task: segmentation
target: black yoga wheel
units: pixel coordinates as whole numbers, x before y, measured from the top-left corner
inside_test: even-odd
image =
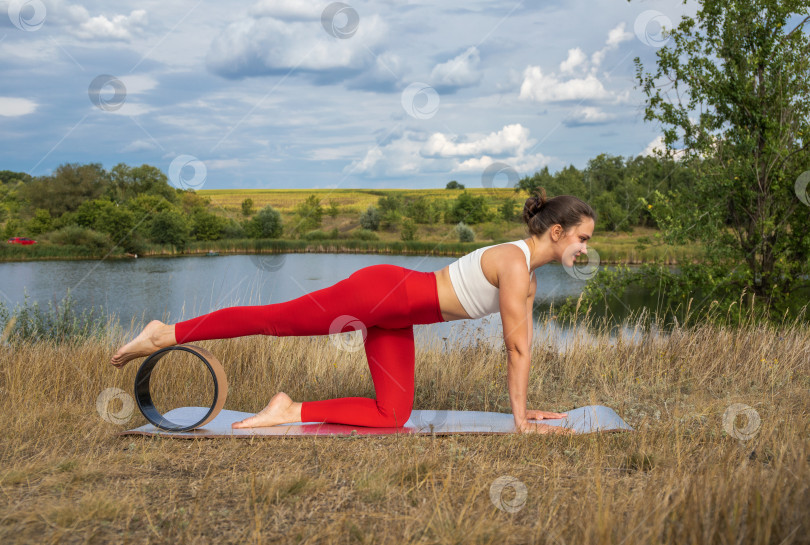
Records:
[[[222,363],[209,351],[196,345],[180,345],[161,349],[148,356],[138,369],[135,379],[135,397],[140,411],[148,421],[158,428],[169,431],[188,431],[202,426],[213,420],[222,409],[227,396],[228,386],[226,375]],[[155,408],[150,391],[150,380],[153,369],[162,358],[171,351],[176,350],[185,351],[191,353],[202,361],[209,371],[213,380],[214,390],[214,395],[209,409],[201,419],[193,424],[185,425],[177,424],[167,419]]]

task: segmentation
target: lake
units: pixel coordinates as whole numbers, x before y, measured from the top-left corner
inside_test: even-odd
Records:
[[[69,291],[78,308],[99,308],[106,314],[116,316],[125,327],[139,328],[153,318],[172,323],[228,306],[266,304],[286,301],[331,285],[363,267],[376,264],[389,263],[420,271],[437,271],[457,258],[449,257],[352,254],[291,253],[287,254],[241,255],[101,260],[14,262],[0,264],[0,299],[9,307],[23,302],[25,293],[42,306],[62,300]],[[557,308],[569,295],[578,296],[586,281],[572,277],[559,263],[551,263],[536,270],[538,284],[535,313],[535,337],[538,342],[553,343],[563,350],[572,337],[571,329],[561,327],[553,320],[543,324],[552,301]],[[437,347],[483,341],[503,346],[500,315],[496,313],[485,318],[415,326],[416,343],[422,347],[435,342]],[[625,301],[615,301],[612,309],[619,319],[631,309],[655,306],[655,294],[638,294]],[[640,340],[641,334],[617,323],[617,330],[625,340]]]

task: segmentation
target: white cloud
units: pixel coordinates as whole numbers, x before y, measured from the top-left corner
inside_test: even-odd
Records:
[[[158,83],[156,79],[148,75],[142,74],[138,74],[136,75],[126,75],[119,78],[121,80],[125,87],[127,95],[131,95],[140,94],[154,89]]]
[[[529,130],[519,124],[506,125],[502,130],[483,136],[471,135],[468,142],[455,143],[456,138],[442,133],[435,133],[430,136],[421,151],[424,156],[454,157],[487,154],[501,155],[508,153],[519,154],[536,142],[529,139]]]
[[[569,49],[568,58],[560,64],[560,71],[563,73],[573,73],[576,68],[583,65],[586,61],[587,57],[580,47]]]
[[[102,15],[91,16],[87,9],[83,6],[78,4],[69,4],[60,0],[53,0],[46,2],[47,14],[46,25],[57,22],[63,25],[70,32],[80,38],[90,40],[130,40],[134,34],[142,32],[148,25],[147,11],[141,9],[132,10],[129,15],[115,14],[110,16]]]
[[[608,39],[606,43],[608,47],[616,47],[622,42],[627,41],[633,39],[634,35],[633,33],[629,31],[625,32],[625,22],[620,22],[617,26],[610,30],[608,35]]]
[[[92,39],[111,39],[126,40],[131,38],[133,31],[139,31],[147,25],[148,21],[147,15],[145,10],[134,10],[128,15],[116,15],[109,19],[105,16],[101,15],[89,18],[85,21],[75,30],[75,34],[81,38]]]
[[[153,142],[149,140],[140,139],[132,142],[123,148],[121,151],[125,153],[131,152],[148,151],[157,149],[157,145]]]
[[[592,65],[592,71],[595,71],[600,65],[608,51],[618,48],[619,44],[634,38],[634,34],[630,32],[625,32],[625,23],[622,22],[608,32],[608,38],[604,47],[593,54],[591,59]]]
[[[386,144],[376,146],[367,152],[361,160],[353,162],[344,169],[344,174],[366,174],[372,176],[397,176],[423,174],[437,172],[466,172],[481,173],[494,162],[501,161],[513,167],[520,173],[529,173],[551,162],[549,158],[540,153],[526,154],[535,141],[529,138],[529,130],[516,123],[485,136],[469,135],[459,139],[465,142],[455,143],[457,137],[435,132],[426,138],[423,133],[406,131],[398,138],[393,139]]]
[[[432,70],[430,79],[434,86],[443,87],[464,87],[473,85],[479,82],[482,78],[482,74],[479,69],[480,57],[478,49],[473,45],[465,51],[454,58],[442,63],[436,65]]]
[[[639,155],[644,156],[654,156],[658,153],[666,155],[666,150],[663,136],[659,135],[651,141]],[[684,155],[685,151],[684,149],[672,149],[672,154],[677,160]]]
[[[430,163],[420,155],[419,151],[423,143],[420,138],[420,134],[409,131],[405,131],[401,137],[393,140],[384,146],[378,145],[368,151],[360,161],[354,161],[344,169],[344,174],[365,174],[373,176],[397,176],[418,174],[427,170]]]
[[[0,97],[0,116],[11,117],[23,116],[35,112],[39,104],[25,98],[9,97]]]
[[[479,158],[471,158],[461,162],[451,171],[456,172],[482,172],[488,167],[496,162],[504,162],[514,169],[519,173],[526,174],[533,173],[550,163],[552,159],[540,153],[535,154],[516,156],[505,161],[493,158],[485,155]]]
[[[256,17],[272,17],[277,19],[290,20],[315,20],[319,19],[326,4],[310,0],[260,0],[249,9],[250,14]]]
[[[560,75],[572,75],[579,70],[588,70],[588,75],[563,80],[552,72],[545,76],[539,66],[528,66],[524,71],[519,98],[539,102],[549,102],[571,100],[612,100],[616,102],[626,101],[629,96],[626,92],[622,94],[613,93],[606,90],[603,84],[596,76],[596,72],[607,52],[618,47],[620,43],[633,38],[633,34],[625,31],[625,23],[623,21],[609,31],[605,46],[591,55],[590,67],[585,53],[580,47],[568,49],[568,57],[559,64]]]
[[[608,113],[596,107],[590,106],[583,106],[574,109],[569,116],[567,121],[570,123],[579,124],[596,124],[605,122],[616,118],[616,115]]]
[[[109,110],[108,113],[127,116],[136,116],[146,114],[154,111],[155,109],[148,105],[141,103],[137,103],[127,100],[118,108],[113,110]]]
[[[233,169],[242,167],[249,161],[246,159],[233,158],[231,159],[221,159],[205,160],[203,161],[207,169],[211,170],[224,169]]]
[[[590,100],[609,99],[610,95],[599,80],[592,73],[583,78],[573,78],[566,81],[559,80],[554,74],[543,75],[540,66],[529,66],[524,71],[524,77],[519,96],[522,99],[533,100],[539,102],[547,102],[571,100]]]
[[[357,28],[356,34],[349,39],[337,39],[329,35],[320,24],[314,24],[310,21],[286,20],[264,15],[239,20],[229,25],[212,41],[207,57],[207,64],[211,70],[222,76],[236,78],[286,72],[292,69],[315,71],[338,69],[360,70],[372,64],[374,56],[368,51],[384,38],[388,31],[385,23],[375,14],[364,16]],[[268,5],[256,8],[258,13],[277,13]]]

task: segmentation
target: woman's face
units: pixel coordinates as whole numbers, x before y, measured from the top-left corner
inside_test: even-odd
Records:
[[[586,242],[591,238],[594,228],[594,222],[592,218],[584,217],[583,221],[578,225],[569,229],[567,232],[560,230],[561,235],[556,244],[559,252],[558,257],[559,262],[568,267],[572,267],[576,257],[582,254],[587,254]]]

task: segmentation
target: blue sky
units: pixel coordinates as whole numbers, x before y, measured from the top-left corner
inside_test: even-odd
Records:
[[[505,2],[470,0],[463,2],[349,1],[341,3],[284,0],[231,2],[0,0],[0,168],[43,176],[64,162],[140,165],[147,162],[164,170],[175,185],[199,188],[441,188],[452,178],[471,187],[480,186],[487,167],[500,162],[522,177],[547,166],[554,172],[570,164],[580,168],[601,152],[630,157],[649,152],[660,132],[655,124],[643,121],[643,94],[635,88],[633,57],[640,57],[648,71],[654,68],[662,24],[676,25],[684,14],[694,15],[698,5],[679,1],[576,0]]]

